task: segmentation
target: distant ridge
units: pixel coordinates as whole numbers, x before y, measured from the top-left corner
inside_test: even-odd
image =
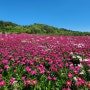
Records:
[[[86,36],[86,35],[90,36],[90,32],[83,32],[70,30],[63,28],[59,28],[51,26],[44,24],[35,23],[31,25],[27,25],[23,26],[16,24],[12,22],[9,22],[0,20],[0,32],[3,33],[22,33],[35,34],[50,35],[70,35],[74,36],[72,35],[77,36]]]

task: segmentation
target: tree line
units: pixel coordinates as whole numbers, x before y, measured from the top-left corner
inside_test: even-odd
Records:
[[[86,36],[86,35],[90,36],[90,32],[82,32],[70,30],[63,28],[59,28],[51,26],[44,24],[35,23],[32,25],[27,25],[23,26],[10,22],[0,21],[0,32],[3,33],[19,33],[17,34],[21,33],[36,34],[51,35],[65,35],[80,36]]]

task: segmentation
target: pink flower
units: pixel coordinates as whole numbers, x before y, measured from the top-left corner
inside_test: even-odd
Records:
[[[24,63],[22,60],[21,65],[25,65],[25,61]]]
[[[89,66],[90,68],[90,60],[88,63],[87,61],[87,66]]]
[[[47,71],[47,74],[50,74],[50,71]]]
[[[81,77],[77,77],[77,80],[81,82],[82,78]]]
[[[17,71],[15,68],[14,72],[16,73]]]
[[[70,70],[73,70],[74,68],[74,66],[72,65],[70,65]]]
[[[51,76],[48,76],[47,78],[48,80],[52,80]]]
[[[17,82],[15,79],[16,78],[11,78],[10,81],[11,86],[12,85]]]
[[[0,78],[0,81],[2,81],[2,78]]]
[[[0,77],[2,77],[2,74],[0,74]]]
[[[28,85],[27,84],[25,80],[24,82],[24,86]]]
[[[72,58],[67,58],[68,61],[72,60],[70,59]]]
[[[26,76],[22,76],[22,80],[25,80]]]
[[[35,85],[39,82],[36,80],[32,80],[28,79],[27,81],[24,81],[24,86],[29,85],[30,84]]]
[[[76,74],[80,73],[75,69],[72,71]]]
[[[0,81],[0,85],[1,87],[6,85],[6,81]]]
[[[68,73],[68,77],[71,78],[72,78],[72,73]]]
[[[83,61],[87,63],[89,60],[90,62],[90,58],[85,59]]]
[[[73,83],[69,80],[67,80],[66,83],[67,86],[71,86],[72,84]]]
[[[26,82],[27,85],[32,83],[32,80],[28,79]]]
[[[3,65],[4,64],[8,64],[8,60],[2,60]]]
[[[37,80],[33,80],[32,83],[32,85],[35,85],[39,82]]]
[[[81,83],[78,81],[79,82],[75,82],[75,85],[78,87],[80,87]]]
[[[70,65],[67,63],[65,63],[65,66],[68,67]]]
[[[32,71],[30,70],[32,69],[28,66],[24,69],[28,72]]]
[[[58,79],[55,77],[51,78],[55,81]]]
[[[79,71],[81,69],[80,66],[76,66],[75,69]]]
[[[32,75],[36,75],[36,70],[32,70],[31,73]]]
[[[86,81],[83,79],[82,78],[81,83],[85,86],[86,85]]]
[[[57,65],[61,68],[63,68],[63,64],[59,64]]]
[[[40,74],[44,74],[45,70],[44,69],[40,69]]]
[[[74,55],[73,52],[70,52],[70,55]]]
[[[5,64],[4,69],[8,70],[10,68],[9,65],[6,65]]]

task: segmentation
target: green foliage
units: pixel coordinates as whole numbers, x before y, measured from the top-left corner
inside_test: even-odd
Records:
[[[34,23],[33,25],[21,26],[17,24],[10,22],[0,21],[0,32],[5,33],[22,33],[37,34],[52,35],[64,35],[79,36],[86,36],[86,35],[90,36],[90,32],[82,32],[76,31],[68,30],[64,28],[58,28],[51,26],[43,24]]]

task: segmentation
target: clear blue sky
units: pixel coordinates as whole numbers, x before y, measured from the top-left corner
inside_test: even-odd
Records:
[[[46,24],[57,27],[62,28],[63,28],[79,31],[89,31],[90,33],[90,0],[0,0],[0,20],[9,21],[13,22],[20,25],[30,25],[34,23],[39,23]]]

